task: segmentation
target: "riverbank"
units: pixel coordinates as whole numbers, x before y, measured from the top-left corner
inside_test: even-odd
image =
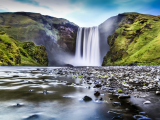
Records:
[[[137,66],[131,67],[127,66],[123,67],[115,67],[109,66],[111,67],[87,67],[67,68],[63,68],[57,69],[57,74],[66,75],[72,75],[73,78],[79,78],[83,80],[87,85],[88,83],[88,88],[92,88],[96,91],[100,92],[100,95],[97,95],[97,102],[100,101],[104,101],[113,106],[114,106],[115,102],[119,102],[119,105],[115,105],[115,109],[111,109],[108,113],[115,114],[121,119],[130,120],[138,116],[146,119],[159,120],[160,118],[159,112],[160,110],[159,106],[160,102],[159,98],[160,90],[160,71],[159,66]]]

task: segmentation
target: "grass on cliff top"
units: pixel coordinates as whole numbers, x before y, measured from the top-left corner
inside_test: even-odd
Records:
[[[128,55],[123,56],[125,55],[123,54],[121,57],[120,54],[116,54],[115,56],[110,53],[111,55],[108,54],[108,58],[104,58],[104,61],[105,65],[125,65],[130,63],[135,62],[139,65],[160,65],[160,40],[160,17],[158,16],[146,15],[135,13],[132,14],[126,13],[127,16],[124,23],[124,20],[120,25],[120,27],[114,32],[118,34],[118,36],[115,40],[113,45],[109,47],[111,47],[110,52],[112,51],[112,53],[117,53],[121,50],[123,49],[123,51],[127,52]],[[115,61],[111,62],[111,58],[113,58],[113,55],[116,59],[116,56],[120,58]],[[133,24],[128,24],[129,20],[134,20]],[[136,17],[133,16],[136,15]],[[112,38],[111,42],[113,40]]]

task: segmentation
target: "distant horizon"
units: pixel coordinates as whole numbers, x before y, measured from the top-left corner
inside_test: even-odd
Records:
[[[140,0],[142,1],[136,0],[93,0],[82,0],[44,0],[4,0],[6,1],[1,0],[0,5],[0,12],[26,12],[39,13],[43,15],[47,15],[53,17],[66,19],[72,22],[81,27],[88,27],[97,26],[99,25],[111,17],[122,13],[135,12],[142,14],[155,15],[155,16],[160,15],[160,6],[159,8],[160,1],[156,0]]]

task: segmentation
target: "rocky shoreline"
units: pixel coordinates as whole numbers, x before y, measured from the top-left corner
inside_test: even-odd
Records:
[[[69,67],[54,69],[54,73],[59,75],[66,76],[71,75],[73,80],[77,78],[80,79],[87,85],[88,89],[94,89],[94,95],[98,98],[93,101],[99,103],[105,103],[111,105],[113,109],[112,109],[105,114],[114,114],[114,116],[112,120],[129,120],[133,119],[141,120],[145,119],[146,120],[160,120],[160,116],[159,114],[160,108],[158,107],[160,103],[159,97],[160,91],[160,66],[111,66],[109,67]],[[88,96],[84,96],[83,100],[87,102],[92,100],[93,99]],[[73,83],[65,83],[73,86],[77,84]]]

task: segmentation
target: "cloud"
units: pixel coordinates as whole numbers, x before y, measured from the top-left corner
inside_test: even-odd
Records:
[[[27,3],[32,4],[37,6],[38,4],[39,6],[39,2],[37,2],[33,0],[13,0],[15,1],[23,3]]]
[[[8,10],[8,12],[13,12],[22,11],[31,12],[40,13],[46,15],[46,12],[48,16],[49,15],[53,16],[53,14],[51,10],[41,7],[33,5],[29,4],[31,3],[26,3],[26,4],[16,1],[10,0],[6,0],[0,3],[4,10]]]
[[[70,3],[68,0],[34,0],[39,3],[40,6],[46,6],[52,10],[56,16],[60,16],[58,17],[62,16],[60,17],[65,17],[66,15],[71,13],[75,11],[79,11],[80,9],[81,3],[75,4]]]

